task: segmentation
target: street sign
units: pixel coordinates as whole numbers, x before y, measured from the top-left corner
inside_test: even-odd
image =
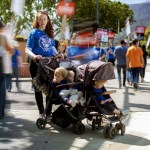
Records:
[[[144,40],[144,35],[146,27],[144,26],[136,26],[135,29],[135,33],[137,37],[138,40]]]
[[[105,39],[106,35],[108,38],[108,31],[109,30],[105,29],[98,28],[96,32],[96,38],[97,40],[101,40],[102,38],[102,34],[104,39]]]
[[[108,42],[108,35],[103,34],[101,38],[101,42]]]
[[[73,35],[74,36],[72,36],[70,41],[71,45],[80,46],[94,46],[96,43],[96,39],[93,32],[89,31],[91,32],[74,33]]]
[[[145,32],[146,27],[144,26],[136,26],[135,29],[135,33],[140,34],[144,34]]]
[[[115,35],[115,33],[111,31],[108,31],[108,39],[114,39]]]
[[[64,16],[64,15],[68,16],[72,16],[74,14],[75,10],[75,3],[73,2],[68,2],[60,1],[57,6],[57,15],[60,16]]]

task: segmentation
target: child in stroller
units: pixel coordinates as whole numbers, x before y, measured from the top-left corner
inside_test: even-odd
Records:
[[[92,126],[92,129],[95,129],[97,125],[97,129],[103,129],[103,131],[104,137],[108,138],[108,137],[112,138],[121,131],[122,136],[125,132],[125,126],[122,122],[123,118],[125,118],[126,115],[127,117],[129,112],[128,110],[122,111],[120,111],[117,107],[115,103],[109,95],[115,91],[106,91],[106,89],[104,86],[107,80],[115,79],[114,69],[113,65],[109,62],[104,62],[95,60],[83,65],[78,66],[78,75],[80,80],[84,82],[85,91],[86,105],[85,112],[88,124]],[[114,126],[115,123],[115,128]]]
[[[103,91],[102,88],[107,81],[108,80],[94,80],[93,82],[92,93],[96,95],[97,94],[98,94],[95,98],[102,108],[106,109],[107,110],[113,114],[114,114],[119,118],[117,119],[123,120],[125,117],[129,112],[127,110],[121,111],[119,110],[115,103],[114,103],[112,98],[105,98],[102,94]]]
[[[56,87],[57,93],[59,93],[59,96],[60,94],[62,100],[67,104],[72,105],[70,106],[75,107],[79,100],[79,99],[83,97],[83,95],[81,91],[77,91],[79,90],[73,86],[68,89],[69,88],[67,87],[72,85],[67,82],[72,83],[74,82],[75,74],[73,70],[67,70],[63,67],[58,67],[54,72],[54,78],[52,84],[52,86]]]
[[[84,100],[82,91],[81,90],[80,86],[76,85],[72,86],[68,89],[64,89],[60,91],[59,95],[65,100],[63,101],[67,101],[72,107],[74,107],[79,103],[82,105],[84,105],[85,100]],[[68,82],[71,83],[75,82],[75,72],[72,70],[68,70],[67,79]]]

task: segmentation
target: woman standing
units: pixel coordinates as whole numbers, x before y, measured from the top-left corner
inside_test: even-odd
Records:
[[[54,33],[51,21],[49,15],[48,17],[48,13],[44,11],[39,11],[36,15],[33,24],[33,29],[30,33],[26,46],[26,51],[27,55],[31,58],[30,67],[29,67],[31,75],[32,79],[33,78],[36,76],[38,68],[36,61],[38,61],[44,57],[48,57],[57,55],[58,53],[55,47],[55,42],[53,38],[54,37]],[[42,92],[38,91],[35,87],[35,97],[36,101],[39,111],[40,117],[44,112],[43,97]],[[46,115],[49,116],[51,112],[48,112],[47,110]],[[48,101],[48,98],[46,98],[46,101]]]

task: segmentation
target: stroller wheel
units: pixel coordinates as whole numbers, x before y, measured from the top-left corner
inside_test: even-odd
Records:
[[[106,125],[103,130],[103,134],[105,138],[109,138],[109,134],[110,126],[108,125]]]
[[[124,135],[126,130],[126,128],[124,124],[122,124],[121,127],[121,135]]]
[[[80,123],[81,124],[78,124],[76,128],[77,134],[81,135],[82,134],[84,133],[85,129],[85,128],[84,124]]]
[[[117,132],[115,127],[110,127],[109,132],[109,136],[112,140],[116,135],[116,131]]]
[[[73,124],[72,127],[72,131],[75,135],[76,134],[80,135],[84,133],[85,129],[85,128],[84,124],[80,123],[76,124]]]
[[[96,129],[95,128],[96,120],[94,118],[92,121],[92,130]]]
[[[72,131],[75,135],[76,133],[76,128],[77,124],[73,124],[72,127]]]
[[[118,123],[115,125],[116,131],[117,136],[119,134],[119,130],[121,130],[121,125],[122,124]]]
[[[44,129],[46,125],[46,123],[45,119],[41,118],[38,118],[36,122],[37,128],[40,129]]]

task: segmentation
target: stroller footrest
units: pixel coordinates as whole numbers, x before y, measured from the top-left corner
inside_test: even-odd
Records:
[[[88,113],[88,115],[98,116],[101,115],[97,112],[92,112]]]

